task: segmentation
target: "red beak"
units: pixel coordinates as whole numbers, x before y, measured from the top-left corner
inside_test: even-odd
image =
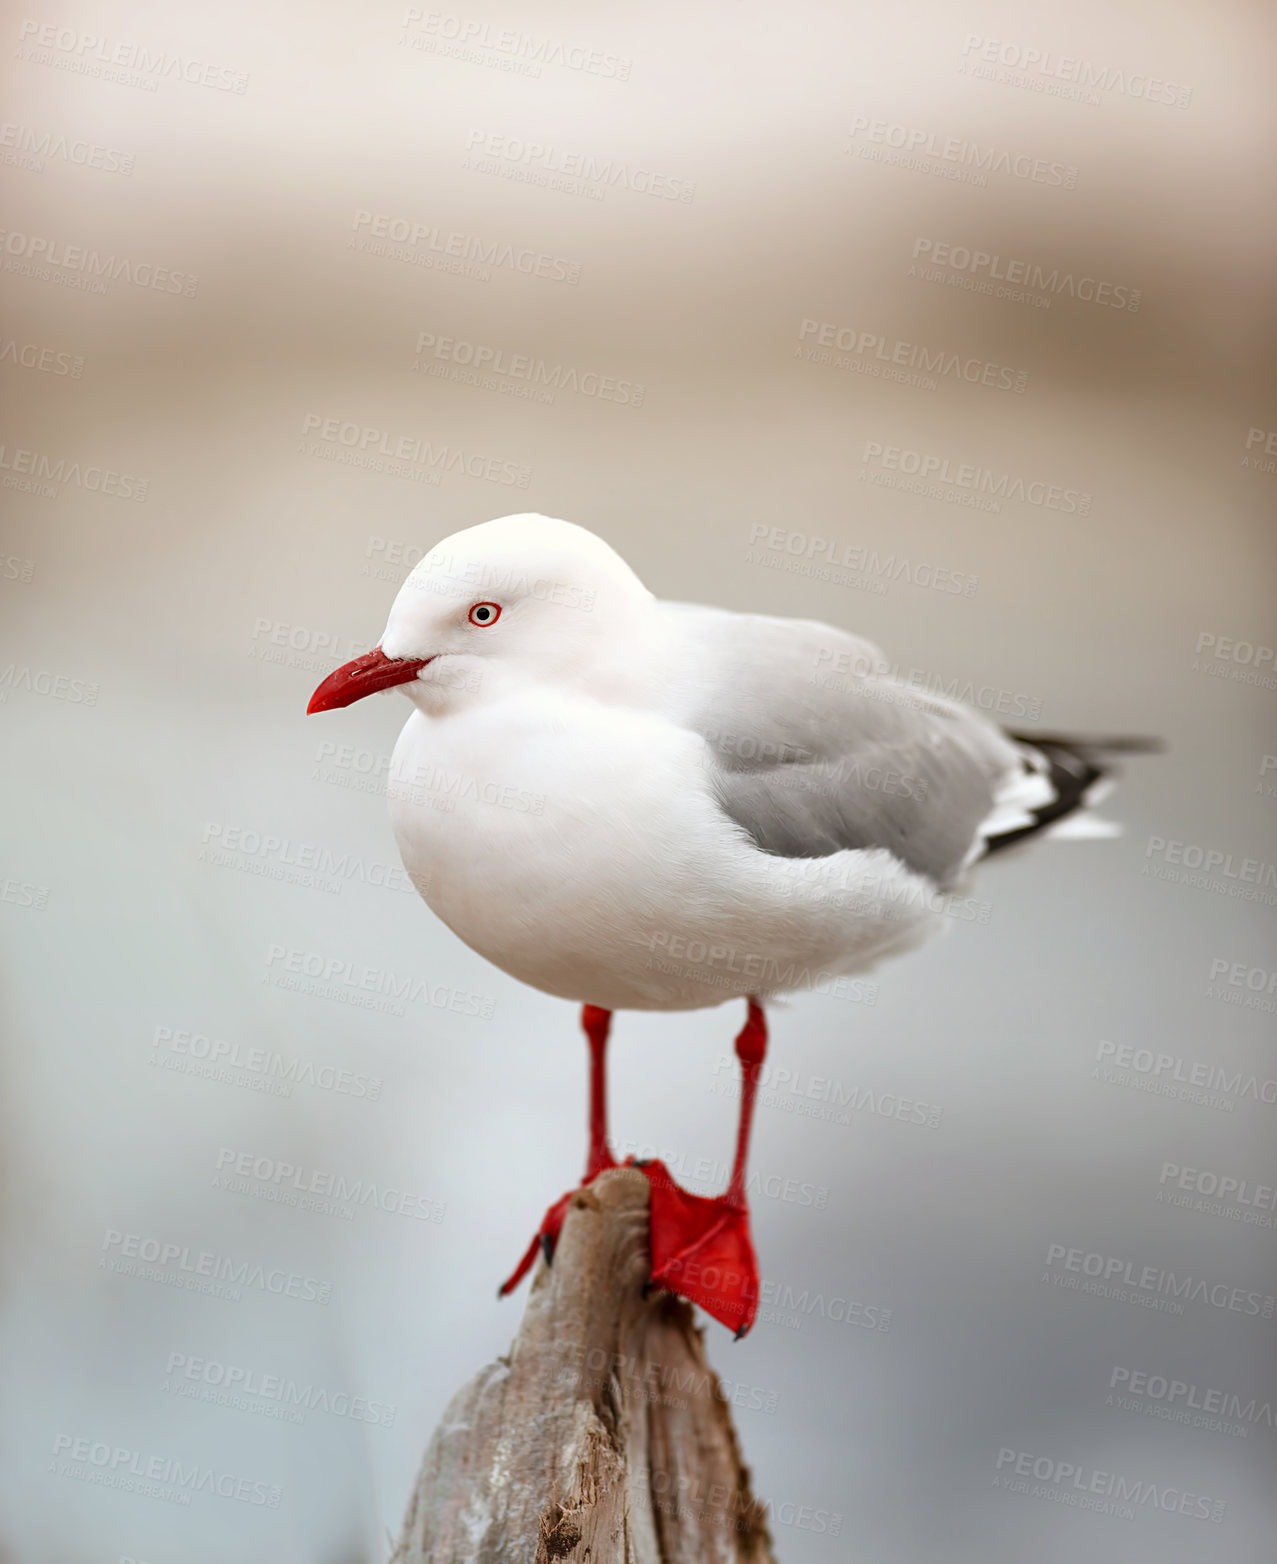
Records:
[[[412,680],[421,668],[433,659],[391,659],[378,647],[338,668],[325,679],[312,694],[306,711],[310,714],[345,707],[370,694]]]

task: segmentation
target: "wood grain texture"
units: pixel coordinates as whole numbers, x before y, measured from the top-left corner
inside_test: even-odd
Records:
[[[775,1564],[765,1519],[753,1495],[718,1379],[704,1357],[702,1334],[687,1303],[661,1291],[642,1297],[648,1270],[648,1181],[637,1169],[609,1169],[572,1198],[552,1267],[538,1266],[522,1323],[509,1355],[487,1366],[455,1395],[427,1449],[392,1564],[744,1564]]]

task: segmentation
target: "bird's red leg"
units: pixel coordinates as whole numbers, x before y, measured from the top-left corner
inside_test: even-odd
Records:
[[[768,1038],[762,1007],[751,997],[746,1023],[735,1043],[743,1074],[735,1156],[727,1191],[713,1200],[691,1194],[676,1184],[662,1163],[655,1161],[642,1165],[651,1185],[651,1220],[652,1282],[697,1303],[741,1338],[755,1322],[759,1293],[758,1273],[745,1198],[747,1157],[756,1095]]]
[[[588,1184],[599,1173],[617,1165],[608,1145],[607,1122],[605,1057],[611,1019],[611,1011],[586,1004],[582,1012],[582,1025],[587,1037],[590,1053],[590,1090],[587,1162],[583,1183]]]
[[[736,1040],[736,1052],[742,1068],[742,1084],[736,1148],[732,1173],[724,1198],[728,1205],[745,1208],[746,1167],[757,1089],[766,1052],[767,1036],[765,1016],[758,1002],[750,998],[746,1024]]]
[[[590,1054],[590,1073],[587,1162],[581,1186],[588,1184],[601,1172],[617,1165],[610,1150],[607,1133],[605,1056],[612,1012],[595,1006],[585,1004],[582,1011],[582,1025],[587,1037]],[[548,1209],[541,1225],[515,1270],[499,1289],[498,1297],[506,1296],[514,1290],[532,1266],[539,1251],[550,1264],[572,1192],[570,1191]]]

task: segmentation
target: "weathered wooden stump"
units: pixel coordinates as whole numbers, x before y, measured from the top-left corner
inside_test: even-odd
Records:
[[[570,1202],[552,1267],[539,1266],[511,1354],[484,1368],[455,1395],[429,1444],[391,1564],[549,1564],[560,1559],[592,1564],[775,1564],[763,1511],[753,1497],[718,1378],[705,1360],[702,1335],[688,1304],[662,1291],[642,1297],[648,1270],[648,1180],[635,1169],[607,1170]]]

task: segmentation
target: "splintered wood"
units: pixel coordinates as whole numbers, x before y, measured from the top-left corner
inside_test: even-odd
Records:
[[[702,1337],[687,1303],[661,1291],[642,1298],[648,1267],[648,1180],[636,1169],[607,1170],[572,1198],[552,1267],[538,1266],[525,1314],[510,1354],[487,1366],[455,1395],[429,1444],[392,1564],[770,1564],[775,1561],[762,1510],[753,1497],[718,1379],[704,1357]]]

